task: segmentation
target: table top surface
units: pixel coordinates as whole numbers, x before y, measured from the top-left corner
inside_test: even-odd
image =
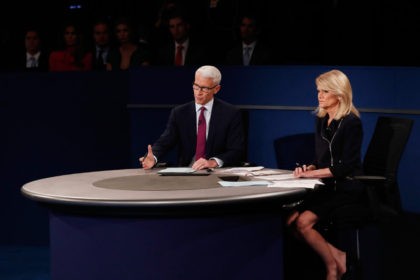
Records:
[[[153,206],[213,204],[240,201],[268,199],[304,195],[307,190],[296,188],[284,188],[260,186],[223,187],[218,183],[224,176],[232,176],[232,174],[223,173],[223,169],[219,169],[206,176],[162,176],[157,173],[160,169],[145,170],[138,168],[132,169],[110,170],[72,174],[53,177],[33,181],[22,186],[21,191],[26,197],[39,202],[74,205],[99,206]]]

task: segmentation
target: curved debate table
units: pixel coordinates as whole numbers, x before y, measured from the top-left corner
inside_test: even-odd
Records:
[[[217,182],[221,180],[236,180],[238,177],[216,171],[206,176],[159,176],[157,170],[125,169],[73,174],[42,179],[25,184],[21,190],[26,197],[41,203],[49,209],[50,223],[51,275],[53,280],[80,279],[227,279],[283,279],[283,258],[282,205],[302,198],[307,191],[300,189],[269,188],[265,186],[221,187]],[[246,181],[250,178],[239,178]]]

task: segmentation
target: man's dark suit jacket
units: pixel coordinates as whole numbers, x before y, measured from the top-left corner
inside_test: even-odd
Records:
[[[250,65],[269,65],[276,64],[276,59],[272,50],[269,46],[258,41],[256,44],[251,57]],[[243,51],[242,42],[237,42],[227,53],[226,60],[226,64],[231,65],[243,65]]]
[[[108,59],[110,50],[108,50],[105,61],[102,60],[101,62],[99,61],[98,56],[96,49],[97,48],[93,48],[91,49],[92,55],[92,68],[93,70],[104,71],[106,70],[106,62],[108,62]]]
[[[195,40],[190,38],[189,45],[186,54],[185,58],[184,65],[205,65],[211,63],[211,59],[209,59],[209,54],[206,46]],[[172,40],[170,42],[158,49],[155,60],[155,64],[160,65],[174,65],[175,55],[175,44]]]
[[[216,157],[224,161],[224,166],[236,166],[242,161],[244,161],[245,149],[244,127],[240,110],[232,105],[219,99],[215,98],[212,110],[208,135],[206,143],[206,158]],[[154,144],[152,148],[154,154],[158,160],[163,158],[169,150],[176,146],[178,147],[178,166],[189,166],[195,154],[196,146],[196,115],[195,102],[194,101],[178,106],[172,109],[166,129],[160,137]]]
[[[12,70],[20,70],[34,72],[44,72],[48,71],[48,70],[49,62],[48,64],[49,57],[49,53],[42,51],[39,57],[38,63],[38,67],[34,68],[26,68],[26,52],[22,51],[24,52],[19,53],[13,61],[11,67]]]

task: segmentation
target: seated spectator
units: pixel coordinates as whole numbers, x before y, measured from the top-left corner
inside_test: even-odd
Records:
[[[49,58],[49,71],[85,71],[92,70],[92,53],[85,50],[83,43],[83,38],[82,34],[78,28],[75,24],[67,24],[64,29],[64,35],[63,33],[64,43],[64,47],[60,50],[52,51]]]
[[[107,21],[103,20],[97,20],[93,25],[93,35],[94,47],[92,51],[93,55],[93,61],[92,65],[94,70],[106,70],[106,65],[108,62],[108,56],[110,51],[111,45],[110,29]]]
[[[205,45],[200,42],[197,37],[191,36],[191,26],[185,15],[179,10],[173,10],[171,14],[168,17],[168,27],[171,38],[169,42],[159,47],[156,59],[156,65],[173,65],[177,66],[192,65],[210,64],[212,62],[209,58],[209,54]]]
[[[226,64],[231,65],[242,65],[246,66],[251,65],[266,65],[275,64],[273,52],[270,46],[260,40],[259,36],[261,31],[259,25],[257,17],[252,15],[246,15],[242,16],[240,25],[239,30],[239,41],[233,45],[233,46],[228,52],[226,58]]]
[[[169,38],[168,35],[168,24],[169,16],[173,11],[173,10],[177,9],[179,5],[177,0],[164,0],[161,5],[159,10],[155,21],[153,25],[151,40],[155,46],[160,46],[168,42]]]
[[[12,70],[35,71],[48,71],[48,52],[44,49],[42,45],[40,33],[38,29],[34,28],[30,28],[25,31],[24,44],[25,49],[23,50],[19,49],[18,53],[16,53],[13,57],[10,69]]]
[[[139,45],[137,37],[132,25],[128,19],[124,18],[121,18],[116,21],[115,26],[115,33],[117,44],[117,48],[111,50],[108,58],[108,62],[106,66],[108,71],[115,70],[127,70],[134,67],[145,66],[150,65],[151,56],[148,48],[143,44]]]

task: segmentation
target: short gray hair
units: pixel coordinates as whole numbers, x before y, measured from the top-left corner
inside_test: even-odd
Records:
[[[214,84],[219,85],[221,81],[222,76],[220,71],[219,70],[219,69],[214,66],[208,65],[204,65],[197,69],[195,73],[196,75],[198,74],[205,78],[209,78],[213,80]]]

